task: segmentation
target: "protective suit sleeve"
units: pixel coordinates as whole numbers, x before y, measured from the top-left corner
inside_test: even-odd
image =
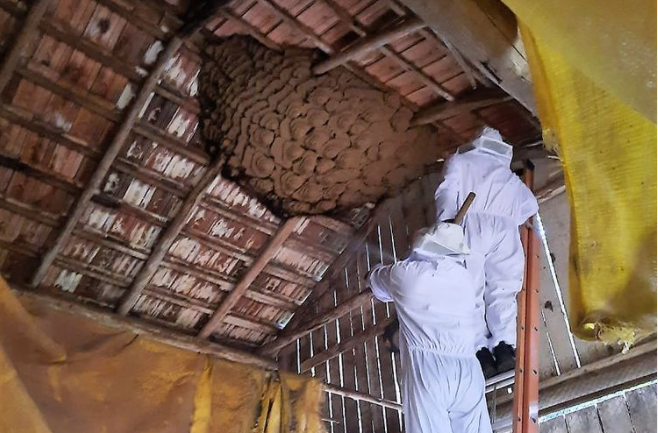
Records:
[[[459,157],[456,153],[448,159],[444,166],[442,174],[442,180],[435,192],[435,201],[437,222],[454,219],[459,208],[458,198],[460,187],[461,174]]]
[[[529,188],[523,183],[519,182],[520,186],[519,197],[521,197],[521,203],[519,211],[519,215],[517,215],[517,225],[521,225],[525,223],[527,219],[536,214],[539,210],[538,203],[537,199]]]
[[[369,276],[369,285],[375,297],[382,302],[393,302],[393,297],[391,293],[395,288],[393,287],[395,283],[392,277],[392,273],[393,265],[384,266],[380,264],[375,266],[372,270]]]

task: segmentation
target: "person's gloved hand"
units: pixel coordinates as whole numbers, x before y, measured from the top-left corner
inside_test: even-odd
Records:
[[[393,322],[386,327],[383,335],[383,339],[384,345],[388,351],[394,353],[398,354],[400,352],[399,345],[399,322],[396,317]]]

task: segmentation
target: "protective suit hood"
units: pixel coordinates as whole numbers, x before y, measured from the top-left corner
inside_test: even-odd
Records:
[[[469,254],[470,250],[466,245],[464,241],[464,234],[463,229],[460,225],[443,222],[440,222],[432,226],[420,230],[416,233],[412,247],[412,253],[411,257],[433,259],[440,257]]]
[[[476,139],[462,147],[459,151],[461,153],[475,151],[487,154],[494,157],[502,163],[508,166],[511,164],[513,154],[513,150],[512,146],[503,141],[502,137],[499,131],[489,127],[486,127]]]

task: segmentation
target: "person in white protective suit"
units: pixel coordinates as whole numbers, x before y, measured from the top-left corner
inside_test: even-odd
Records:
[[[447,160],[443,172],[443,179],[435,193],[437,221],[451,221],[469,192],[475,192],[476,198],[463,222],[466,242],[472,253],[466,258],[466,266],[473,276],[478,288],[476,296],[476,341],[477,357],[487,378],[514,368],[515,360],[517,304],[516,298],[523,285],[525,258],[518,228],[538,211],[538,203],[531,191],[510,168],[512,157],[512,147],[503,141],[499,132],[490,128],[485,128],[478,138],[462,148]]]
[[[441,223],[418,233],[409,257],[392,265],[377,265],[365,279],[377,300],[394,303],[400,325],[400,341],[402,393],[406,433],[488,433],[492,432],[485,397],[485,380],[475,355],[474,326],[475,288],[472,276],[465,268],[463,257],[469,249],[464,245],[463,227],[455,224]]]

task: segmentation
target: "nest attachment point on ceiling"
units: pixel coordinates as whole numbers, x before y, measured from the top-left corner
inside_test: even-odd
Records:
[[[341,66],[319,76],[314,76],[310,68],[318,56],[315,50],[289,48],[279,52],[266,47],[250,37],[234,36],[206,48],[208,56],[201,68],[199,80],[202,125],[208,151],[214,156],[226,159],[223,175],[251,191],[275,213],[282,216],[305,214],[328,214],[356,207],[397,193],[411,180],[421,175],[439,156],[439,138],[434,129],[428,126],[410,127],[412,111],[403,105],[398,93],[382,91]]]

